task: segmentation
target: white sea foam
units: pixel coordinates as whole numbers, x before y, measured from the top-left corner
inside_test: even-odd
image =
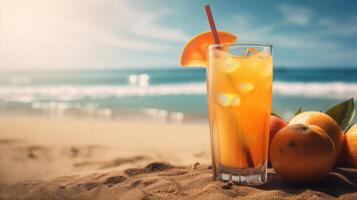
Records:
[[[104,85],[90,86],[75,86],[71,85],[51,86],[10,86],[0,87],[0,100],[28,103],[43,99],[50,99],[62,101],[68,101],[77,100],[85,98],[99,99],[103,99],[112,97],[117,98],[140,96],[154,96],[177,95],[202,95],[206,94],[206,84],[202,82],[200,83],[166,84],[158,85],[150,85],[146,87],[125,85],[119,86],[108,86]],[[315,82],[303,83],[305,82],[274,82],[273,86],[274,93],[278,95],[296,95],[308,97],[343,98],[357,97],[357,83],[329,82],[325,83]]]
[[[283,95],[297,95],[309,97],[317,97],[338,98],[336,99],[342,98],[346,98],[357,97],[357,83],[332,82],[328,82],[324,83],[320,82],[308,82],[310,83],[302,82],[277,82],[273,84],[275,94]]]
[[[17,86],[0,87],[0,99],[4,100],[13,101],[27,100],[31,98],[33,99],[46,98],[55,99],[63,101],[67,101],[76,100],[84,98],[91,98],[98,99],[111,97],[115,97],[122,98],[120,97],[143,96],[151,96],[174,95],[180,95],[205,94],[205,83],[189,83],[187,84],[178,84],[156,85],[146,87],[126,86],[72,86],[68,85],[56,86],[26,86],[21,87]]]

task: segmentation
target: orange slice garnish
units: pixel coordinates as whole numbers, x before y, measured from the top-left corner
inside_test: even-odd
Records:
[[[206,31],[208,32],[203,32],[191,38],[185,45],[182,51],[180,59],[180,65],[185,67],[189,66],[196,67],[200,67],[207,66],[208,58],[208,46],[212,44],[214,44],[214,42],[211,31]],[[220,42],[223,43],[233,43],[237,41],[237,36],[234,35],[234,34],[222,31],[217,31],[219,36]]]

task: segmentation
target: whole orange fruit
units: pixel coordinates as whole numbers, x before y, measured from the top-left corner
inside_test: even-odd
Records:
[[[279,130],[285,127],[288,123],[283,119],[277,116],[273,115],[270,116],[269,133],[269,143],[270,145],[273,138]]]
[[[357,168],[357,124],[355,124],[347,131],[345,141],[344,156],[346,164],[350,167]]]
[[[319,112],[309,111],[311,112],[303,112],[297,115],[290,120],[289,125],[292,124],[297,124],[299,123],[307,125],[314,125],[318,126],[325,131],[330,138],[331,138],[335,145],[336,151],[336,160],[339,160],[338,159],[341,154],[343,150],[344,137],[344,133],[343,131],[334,119],[327,115],[327,114]]]
[[[270,116],[269,133],[269,149],[273,138],[279,130],[287,126],[287,122],[283,119],[277,116],[273,115]],[[270,157],[268,158],[269,166],[271,166]]]
[[[334,166],[336,156],[336,152],[334,144],[330,137],[320,127],[313,125],[293,124],[285,127],[278,132],[273,139],[270,149],[270,156],[272,165],[276,173],[285,181],[296,184],[307,184],[317,182],[327,175]]]

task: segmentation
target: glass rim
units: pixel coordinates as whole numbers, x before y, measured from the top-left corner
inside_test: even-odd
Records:
[[[273,45],[272,44],[262,43],[221,43],[219,44],[211,44],[207,47],[210,48],[224,47],[229,46],[249,46],[253,47],[255,46],[262,47],[266,47],[273,48]]]

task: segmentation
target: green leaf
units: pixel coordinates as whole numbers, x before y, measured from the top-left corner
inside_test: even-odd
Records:
[[[297,111],[295,112],[294,116],[298,115],[299,114],[303,111],[302,108],[303,107],[299,107]]]
[[[345,129],[345,132],[346,134],[348,130],[354,125],[356,124],[350,123],[350,125]]]
[[[285,120],[283,117],[278,114],[277,114],[273,112],[271,112],[271,115],[273,115],[281,119]]]
[[[348,100],[335,105],[326,110],[325,113],[334,119],[340,126],[343,130],[346,130],[350,125],[354,117],[355,113],[354,99],[352,98]]]

